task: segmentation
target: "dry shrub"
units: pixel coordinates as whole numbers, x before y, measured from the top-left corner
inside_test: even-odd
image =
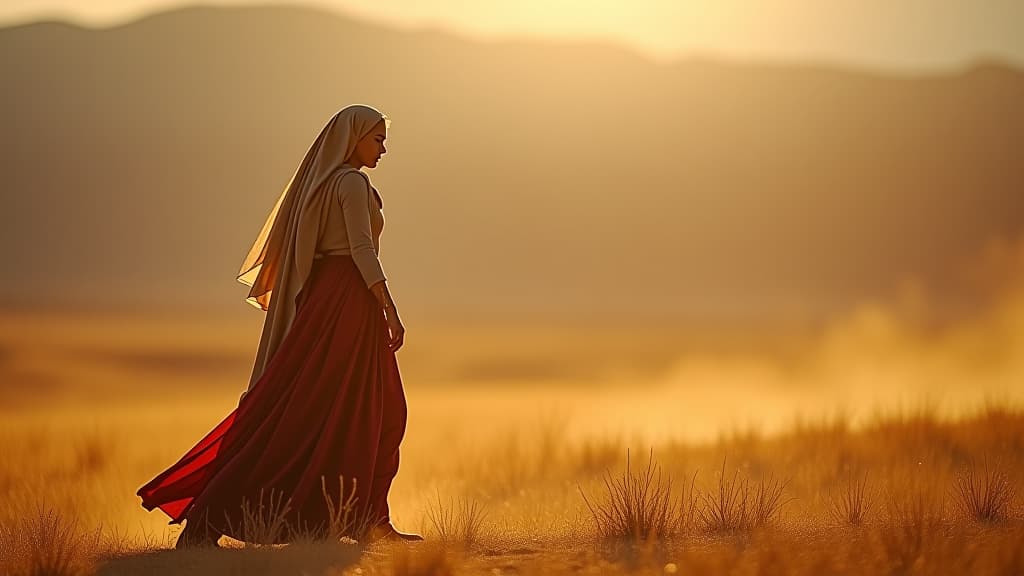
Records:
[[[443,505],[439,492],[435,503],[430,504],[426,511],[426,515],[433,527],[434,532],[442,542],[457,542],[469,547],[479,541],[485,516],[484,507],[478,501],[463,497],[459,497],[457,503],[450,498],[447,506]]]
[[[348,497],[344,497],[344,479],[339,475],[339,495],[337,502],[328,490],[325,477],[321,475],[321,489],[328,515],[328,521],[326,525],[318,525],[311,527],[303,523],[296,527],[290,527],[290,541],[311,542],[326,540],[338,541],[343,538],[352,536],[355,528],[355,503],[357,499],[355,492],[355,481]]]
[[[848,479],[844,484],[841,492],[830,494],[828,508],[829,515],[836,523],[857,526],[863,525],[874,503],[872,492],[867,489],[867,472],[865,472],[860,479]]]
[[[646,469],[635,473],[631,470],[628,449],[626,467],[621,476],[614,477],[606,470],[604,476],[605,493],[603,498],[591,502],[580,487],[579,490],[594,519],[598,533],[602,538],[642,540],[659,539],[670,536],[677,530],[680,519],[677,513],[677,503],[673,500],[671,476],[667,474],[663,476],[661,468],[654,462],[652,449]]]
[[[351,489],[347,497],[345,497],[343,476],[339,476],[338,502],[337,503],[327,488],[325,477],[321,476],[321,486],[329,517],[328,525],[314,532],[294,533],[294,538],[337,541],[347,538],[351,538],[362,542],[373,527],[372,517],[369,509],[363,509],[361,514],[356,507],[357,501],[356,491],[357,479],[353,479]]]
[[[974,464],[958,473],[954,481],[954,501],[960,513],[964,516],[983,523],[995,523],[1007,518],[1009,509],[1014,496],[1014,487],[1006,473],[998,466],[990,466],[986,459],[983,470],[979,471]]]
[[[284,500],[284,492],[270,489],[266,504],[264,489],[260,489],[256,504],[243,497],[241,506],[242,510],[241,525],[235,528],[229,517],[226,521],[231,532],[241,535],[246,547],[264,544],[271,544],[284,540],[295,542],[339,541],[345,539],[363,540],[373,526],[369,509],[360,513],[357,508],[356,481],[352,482],[351,489],[346,497],[344,477],[338,476],[339,486],[337,500],[328,490],[325,476],[321,476],[321,489],[328,515],[328,523],[310,526],[298,518],[296,524],[289,522],[288,516],[292,510],[291,498]]]
[[[5,576],[74,576],[92,574],[94,570],[92,554],[99,546],[101,535],[99,530],[92,532],[80,532],[76,521],[70,520],[56,511],[39,507],[35,515],[30,515],[17,521],[0,526],[0,558],[4,559],[2,569]]]
[[[303,526],[293,531],[293,537],[304,540],[332,539],[337,540],[351,535],[351,531],[355,520],[356,480],[353,480],[352,490],[346,499],[344,495],[344,484],[343,477],[339,476],[339,495],[337,503],[328,490],[325,477],[321,475],[321,492],[324,499],[328,514],[328,522],[326,526],[319,526],[313,529]]]
[[[706,531],[716,533],[745,531],[764,526],[772,522],[789,499],[783,498],[789,480],[777,479],[770,475],[752,485],[748,477],[739,477],[739,469],[735,470],[730,479],[725,473],[726,459],[723,458],[717,489],[700,493],[701,505],[696,508],[697,516]]]
[[[241,526],[235,527],[226,515],[226,522],[232,534],[241,534],[246,547],[256,544],[272,544],[282,539],[290,528],[285,516],[291,511],[291,498],[284,500],[284,492],[270,488],[267,504],[264,503],[264,489],[260,488],[258,499],[255,505],[247,498],[243,498],[241,506],[242,512]]]

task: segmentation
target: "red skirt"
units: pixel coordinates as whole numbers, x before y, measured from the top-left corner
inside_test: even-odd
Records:
[[[170,525],[201,516],[217,531],[242,541],[243,502],[268,505],[273,494],[290,501],[290,511],[282,517],[289,527],[321,529],[330,525],[329,509],[322,486],[336,505],[355,492],[354,516],[373,526],[390,521],[387,495],[399,464],[399,445],[405,433],[407,414],[406,401],[395,354],[387,346],[388,329],[384,314],[350,255],[328,255],[314,260],[310,276],[297,298],[299,304],[292,325],[256,383],[230,414],[173,465],[138,490],[144,509],[159,508],[171,517]],[[287,542],[289,534],[286,529],[274,543]]]

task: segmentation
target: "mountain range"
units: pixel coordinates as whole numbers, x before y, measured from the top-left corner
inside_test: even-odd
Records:
[[[940,73],[903,74],[795,63],[787,65],[694,58],[664,64],[611,44],[525,40],[480,41],[438,31],[392,29],[309,7],[184,7],[96,30],[50,20],[0,29],[0,168],[4,209],[0,212],[1,306],[215,310],[254,314],[234,276],[271,208],[324,123],[347,103],[370,103],[392,118],[387,153],[370,175],[382,195],[386,220],[380,257],[403,313],[430,320],[689,323],[693,325],[815,323],[910,285],[923,287],[940,316],[969,312],[978,300],[964,271],[993,242],[1021,237],[1024,223],[1024,71],[995,61]]]

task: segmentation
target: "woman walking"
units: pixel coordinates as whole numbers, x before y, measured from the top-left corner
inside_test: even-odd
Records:
[[[404,342],[404,330],[379,260],[379,239],[383,226],[382,199],[361,168],[374,168],[384,152],[388,118],[372,107],[354,104],[337,112],[319,134],[277,202],[241,267],[237,280],[252,287],[246,301],[267,312],[250,384],[236,408],[177,462],[137,491],[146,510],[160,509],[171,517],[171,524],[186,522],[176,546],[215,545],[221,534],[245,540],[243,503],[252,509],[272,498],[289,530],[274,531],[269,543],[286,543],[295,529],[337,534],[337,509],[349,500],[354,521],[346,529],[350,536],[418,540],[418,535],[398,533],[391,524],[387,496],[399,463],[399,446],[406,428],[406,401],[395,354]]]

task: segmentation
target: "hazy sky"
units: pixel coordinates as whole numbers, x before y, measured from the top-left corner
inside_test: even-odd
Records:
[[[441,27],[484,38],[506,35],[609,39],[625,43],[658,58],[693,53],[748,59],[777,59],[849,63],[874,67],[927,68],[959,66],[978,58],[1000,58],[1024,66],[1024,0],[624,0],[431,0],[312,0],[303,4],[335,8],[356,16],[402,27]],[[95,26],[118,23],[152,11],[194,3],[177,0],[3,0],[0,4],[0,23],[7,24],[60,16]],[[253,4],[244,0],[216,0],[205,4]]]

